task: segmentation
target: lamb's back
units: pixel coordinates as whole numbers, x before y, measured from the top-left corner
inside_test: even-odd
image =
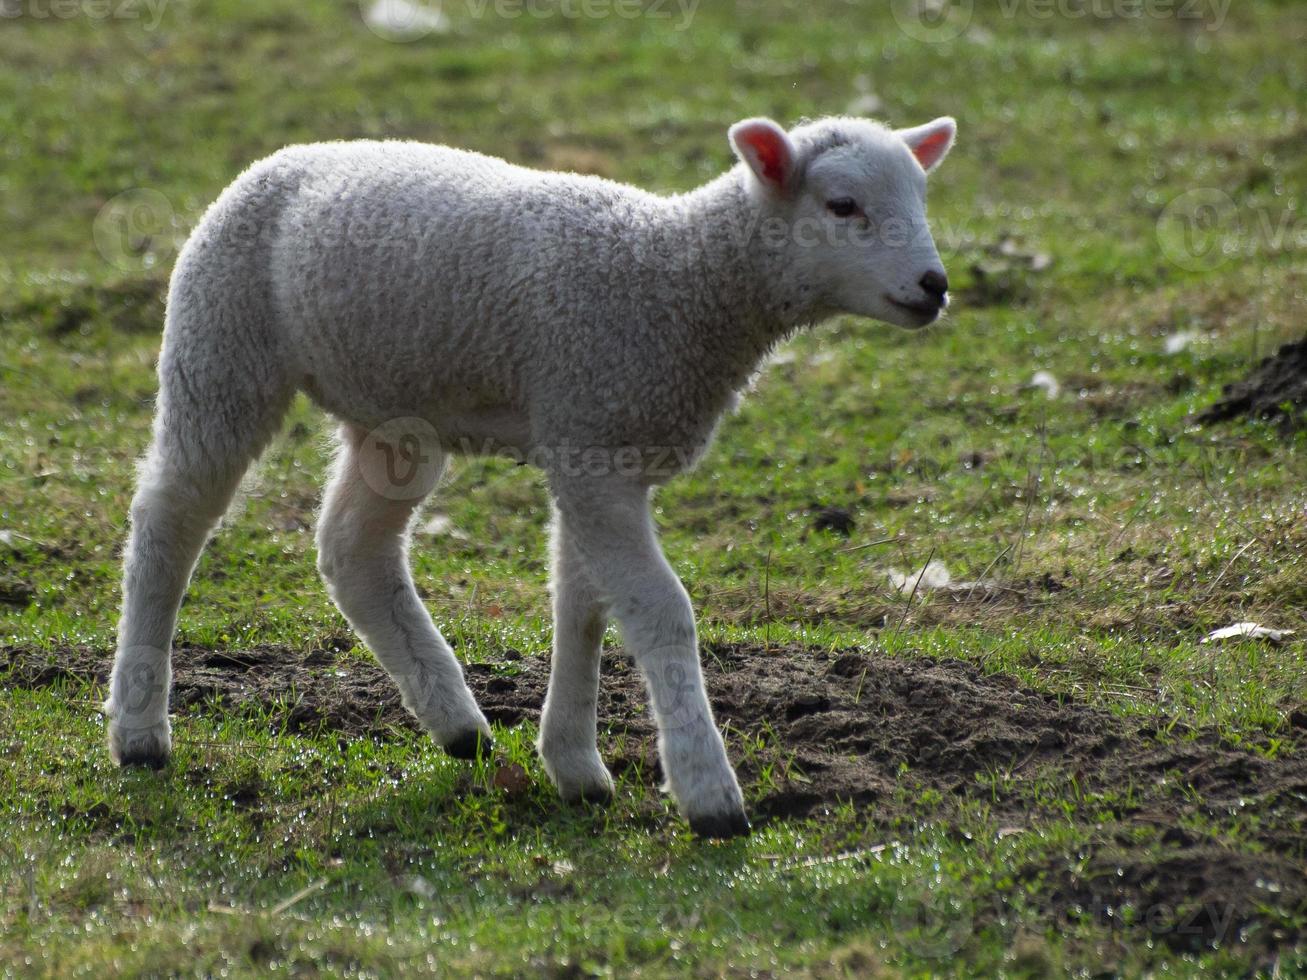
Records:
[[[270,213],[262,200],[272,193],[284,200],[256,239],[266,244],[278,319],[303,361],[302,370],[320,386],[362,388],[381,380],[414,403],[434,397],[474,402],[503,398],[520,402],[540,374],[569,371],[577,351],[590,351],[591,370],[602,369],[596,343],[617,363],[624,361],[622,331],[612,332],[615,322],[628,327],[641,304],[633,294],[633,264],[626,244],[639,227],[657,219],[660,199],[636,189],[597,178],[531,170],[473,152],[419,143],[354,141],[289,147],[249,169],[229,192],[259,202],[259,214]]]

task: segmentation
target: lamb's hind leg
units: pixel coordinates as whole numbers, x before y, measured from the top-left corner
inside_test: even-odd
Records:
[[[407,560],[408,528],[414,511],[429,488],[392,486],[386,469],[385,446],[364,445],[369,434],[348,425],[342,429],[342,449],[336,461],[318,529],[319,567],[335,602],[399,687],[404,704],[451,756],[470,759],[491,749],[489,726],[467,686],[460,665],[423,606],[413,584]],[[437,446],[424,446],[423,452],[438,453]]]
[[[230,501],[234,480],[195,479],[195,475],[174,468],[155,450],[144,465],[131,508],[131,532],[124,559],[123,602],[117,650],[104,711],[107,717],[110,755],[122,765],[142,765],[160,769],[170,755],[171,741],[167,712],[171,678],[170,649],[178,612],[194,564],[208,535]]]
[[[561,513],[555,510],[553,527],[551,584],[554,592],[554,640],[549,687],[542,714],[538,747],[545,769],[565,800],[607,801],[613,795],[613,782],[596,747],[597,707],[602,643],[607,614],[597,590],[591,583],[568,526]]]
[[[130,510],[130,534],[124,557],[123,596],[117,650],[104,712],[108,719],[108,742],[112,757],[122,765],[163,766],[171,750],[168,704],[171,677],[170,650],[178,613],[193,568],[207,538],[227,508],[243,473],[268,441],[283,413],[290,394],[275,388],[267,396],[247,385],[248,375],[215,373],[206,385],[184,376],[166,341],[152,446],[140,469],[137,489]]]

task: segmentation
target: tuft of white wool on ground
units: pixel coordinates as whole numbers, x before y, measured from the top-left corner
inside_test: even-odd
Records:
[[[384,39],[396,41],[410,41],[435,33],[446,33],[451,27],[448,17],[439,7],[407,0],[374,0],[363,14],[364,22],[369,29]]]

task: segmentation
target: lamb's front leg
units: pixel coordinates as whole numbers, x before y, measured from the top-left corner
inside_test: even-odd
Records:
[[[696,833],[709,837],[732,837],[749,831],[741,793],[709,706],[699,662],[695,625],[689,597],[660,550],[649,508],[647,487],[616,478],[555,480],[559,512],[589,576],[618,622],[626,644],[645,677],[659,734],[660,756],[669,791]]]
[[[551,582],[554,594],[554,641],[549,687],[542,714],[538,747],[546,770],[565,800],[602,802],[611,798],[614,785],[597,749],[597,701],[602,643],[607,618],[601,601],[586,574],[562,516],[556,512],[553,525]]]

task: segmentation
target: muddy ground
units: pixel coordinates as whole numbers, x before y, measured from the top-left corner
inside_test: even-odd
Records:
[[[1210,423],[1241,417],[1277,420],[1288,430],[1299,429],[1307,420],[1307,339],[1284,345],[1273,355],[1262,360],[1245,379],[1225,386],[1221,397],[1196,417],[1199,422]]]
[[[1244,941],[1265,955],[1304,937],[1293,927],[1268,927],[1258,909],[1270,904],[1307,917],[1307,712],[1292,713],[1288,747],[1274,758],[1226,745],[1216,733],[1123,718],[1073,700],[1022,688],[1015,680],[960,661],[885,658],[864,652],[718,646],[705,649],[704,667],[712,702],[753,798],[754,821],[821,815],[829,807],[850,800],[900,839],[918,820],[949,821],[970,803],[982,803],[1006,834],[1058,819],[1072,780],[1078,794],[1108,793],[1092,848],[1025,868],[1022,874],[1054,918],[1086,914],[1111,923],[1125,904],[1156,913],[1139,926],[1170,945],[1193,949]],[[174,654],[173,712],[257,709],[286,731],[386,739],[414,726],[389,680],[373,662],[324,650],[303,654],[274,648],[222,651],[183,647]],[[600,705],[602,747],[613,771],[655,783],[661,774],[643,684],[626,657],[616,651],[605,656]],[[549,673],[547,656],[510,653],[502,663],[468,665],[468,680],[489,719],[508,726],[538,719]],[[68,680],[106,680],[110,654],[78,647],[47,655],[0,649],[0,686],[44,686]],[[1238,814],[1242,819],[1243,847],[1231,848],[1220,831]],[[742,752],[743,739],[761,736],[766,747]],[[768,786],[758,780],[764,765],[777,774]]]

